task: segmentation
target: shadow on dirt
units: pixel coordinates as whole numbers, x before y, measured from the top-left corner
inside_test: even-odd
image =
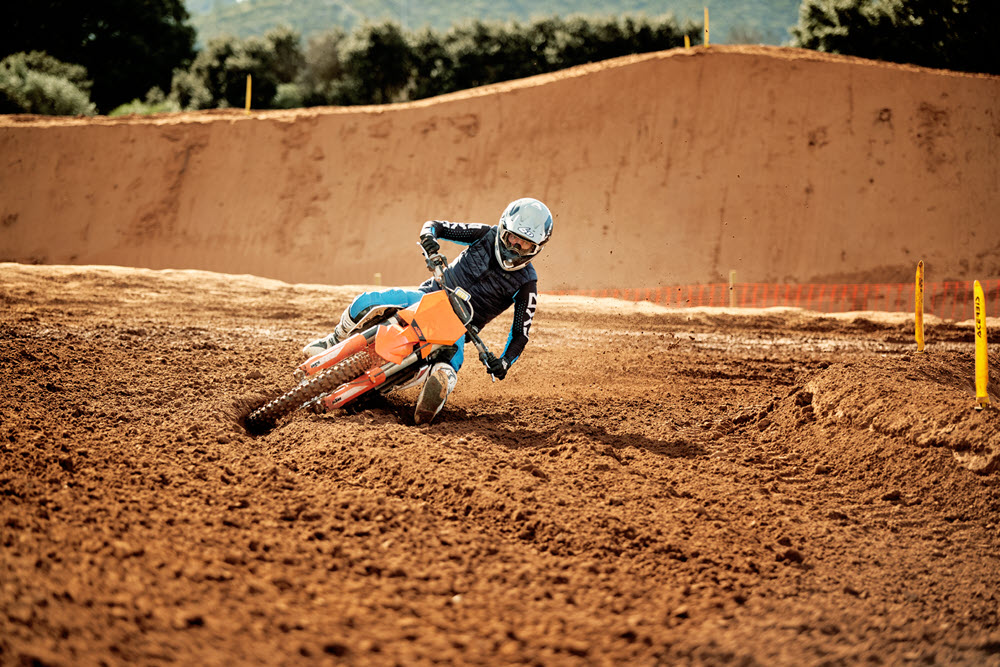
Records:
[[[447,424],[452,427],[454,434],[470,438],[479,438],[487,440],[500,447],[511,450],[563,450],[583,446],[594,448],[626,465],[627,461],[622,458],[618,451],[628,448],[642,449],[656,455],[674,458],[694,458],[706,455],[707,451],[688,434],[676,433],[661,439],[637,433],[613,432],[602,426],[584,423],[554,425],[550,428],[528,428],[518,424],[513,417],[507,417],[446,414]]]
[[[574,448],[594,449],[617,460],[624,465],[628,464],[618,451],[628,448],[641,449],[656,455],[674,458],[696,458],[707,454],[706,449],[698,442],[712,436],[709,432],[690,428],[681,428],[660,439],[636,432],[613,432],[605,427],[587,422],[567,423],[561,419],[534,427],[525,427],[520,418],[511,414],[479,414],[463,408],[451,408],[447,406],[431,425],[415,425],[412,400],[398,396],[374,394],[360,399],[339,411],[343,415],[370,412],[373,416],[380,413],[403,426],[421,430],[432,429],[450,437],[464,438],[470,441],[483,440],[509,450],[565,451]],[[265,436],[282,423],[295,417],[285,417],[276,424],[248,424],[247,417],[253,410],[267,402],[270,398],[262,393],[235,399],[231,407],[224,411],[226,417],[237,423],[252,437]]]

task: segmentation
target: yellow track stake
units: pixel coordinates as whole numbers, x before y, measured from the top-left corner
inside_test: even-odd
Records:
[[[977,279],[974,284],[975,334],[975,355],[977,410],[981,410],[991,404],[987,393],[988,377],[987,336],[985,317],[985,300],[982,288]]]
[[[704,9],[704,45],[709,47],[709,11],[707,5]]]
[[[922,260],[918,262],[915,279],[915,335],[918,352],[924,352],[924,325],[923,321],[924,301],[924,264]]]
[[[246,80],[245,114],[250,114],[251,99],[251,95],[252,81],[251,76],[252,75],[248,74]]]

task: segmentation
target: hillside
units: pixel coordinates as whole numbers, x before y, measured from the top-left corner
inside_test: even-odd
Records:
[[[689,20],[702,25],[704,7],[709,6],[712,43],[756,43],[778,45],[789,41],[789,28],[797,23],[799,0],[672,0],[663,3],[650,0],[625,0],[621,2],[606,0],[551,0],[541,3],[524,0],[501,0],[495,3],[484,0],[442,0],[431,4],[407,0],[296,0],[186,0],[201,42],[221,34],[231,34],[242,37],[262,34],[276,25],[288,24],[306,37],[340,26],[349,29],[366,20],[391,19],[412,30],[429,26],[442,31],[465,20],[515,20],[526,22],[538,17],[577,14],[596,15],[641,13],[654,17],[672,12],[680,24]]]

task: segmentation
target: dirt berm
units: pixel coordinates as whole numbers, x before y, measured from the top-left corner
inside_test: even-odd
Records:
[[[507,202],[520,195],[546,200],[556,215],[555,237],[539,266],[543,287],[639,287],[724,280],[733,268],[741,281],[898,281],[910,279],[918,258],[927,261],[928,280],[981,278],[1000,275],[1000,111],[1000,78],[903,67],[786,48],[715,46],[629,57],[410,104],[270,112],[221,111],[142,118],[63,119],[0,117],[0,260],[202,269],[324,284],[366,283],[411,284],[424,276],[412,256],[417,229],[426,218],[494,222]]]

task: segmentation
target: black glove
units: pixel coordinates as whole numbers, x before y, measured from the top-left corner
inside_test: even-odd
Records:
[[[440,246],[436,239],[431,234],[425,234],[420,237],[419,243],[425,251],[428,256],[434,255],[439,252]]]
[[[487,361],[488,373],[499,380],[503,380],[505,377],[509,368],[509,362],[503,358],[497,358],[491,354]]]

